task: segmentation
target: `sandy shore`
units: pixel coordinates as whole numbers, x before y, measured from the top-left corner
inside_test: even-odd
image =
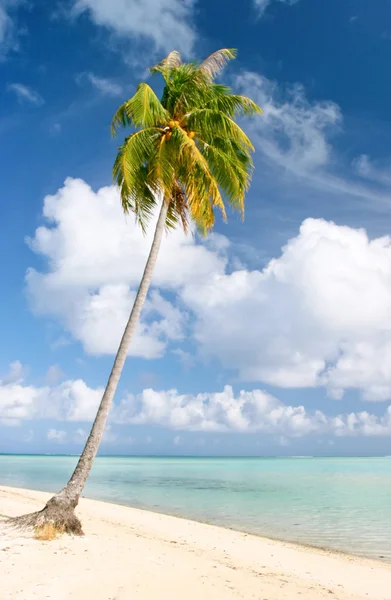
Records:
[[[391,599],[391,565],[269,540],[191,521],[96,501],[83,499],[78,510],[86,533],[84,538],[63,537],[52,542],[41,542],[0,528],[0,600],[68,600],[204,600],[256,599],[261,600],[316,600],[325,598],[342,600],[365,599],[382,600]],[[0,487],[0,515],[20,515],[40,508],[48,497],[46,493]]]

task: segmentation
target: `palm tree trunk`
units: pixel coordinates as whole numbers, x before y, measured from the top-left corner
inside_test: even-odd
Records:
[[[81,524],[74,512],[88,477],[102,439],[108,416],[127,356],[131,340],[138,322],[152,279],[165,227],[168,207],[168,203],[163,199],[161,208],[151,248],[134,304],[119,347],[108,382],[87,441],[76,467],[67,485],[49,501],[43,511],[22,517],[26,525],[41,526],[45,523],[49,522],[62,531],[82,535]]]

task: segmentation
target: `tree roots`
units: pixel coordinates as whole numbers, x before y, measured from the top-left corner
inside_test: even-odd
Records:
[[[37,539],[54,539],[57,535],[65,533],[80,536],[84,535],[80,521],[75,514],[75,504],[67,500],[54,496],[46,505],[43,510],[7,520],[7,524],[18,529],[31,530],[35,532]]]

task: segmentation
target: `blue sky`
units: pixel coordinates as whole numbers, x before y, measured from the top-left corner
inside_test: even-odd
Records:
[[[221,0],[147,0],[140,5],[136,0],[0,0],[0,176],[2,284],[0,367],[0,452],[80,452],[109,372],[114,353],[143,268],[150,237],[143,238],[130,218],[124,218],[110,177],[117,141],[110,138],[110,118],[121,101],[133,94],[137,82],[148,77],[147,69],[176,47],[186,58],[203,57],[220,47],[238,47],[240,56],[223,74],[223,80],[259,102],[264,116],[243,124],[254,141],[256,170],[248,197],[245,223],[232,214],[227,225],[220,222],[207,242],[177,233],[165,238],[151,294],[127,362],[101,452],[109,454],[247,454],[251,455],[388,454],[391,431],[391,294],[391,168],[390,119],[391,2],[387,0],[245,0],[239,5]],[[151,79],[156,91],[162,90],[158,79]]]

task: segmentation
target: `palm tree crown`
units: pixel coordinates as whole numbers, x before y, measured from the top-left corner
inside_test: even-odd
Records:
[[[233,94],[230,88],[214,81],[228,60],[235,58],[235,50],[223,49],[214,53],[202,63],[183,63],[179,54],[175,51],[150,71],[163,75],[165,84],[161,102],[147,82],[140,83],[134,96],[121,105],[113,118],[112,127],[113,134],[121,127],[131,126],[136,130],[125,139],[118,152],[113,171],[113,175],[120,189],[122,204],[125,212],[133,212],[144,231],[149,220],[161,198],[168,204],[166,225],[173,228],[179,222],[187,231],[189,220],[193,221],[202,233],[206,233],[213,227],[215,219],[214,208],[218,207],[226,219],[224,199],[243,214],[245,194],[249,186],[253,167],[251,155],[254,149],[249,139],[235,121],[235,116],[260,114],[261,109],[250,99],[242,95]]]

